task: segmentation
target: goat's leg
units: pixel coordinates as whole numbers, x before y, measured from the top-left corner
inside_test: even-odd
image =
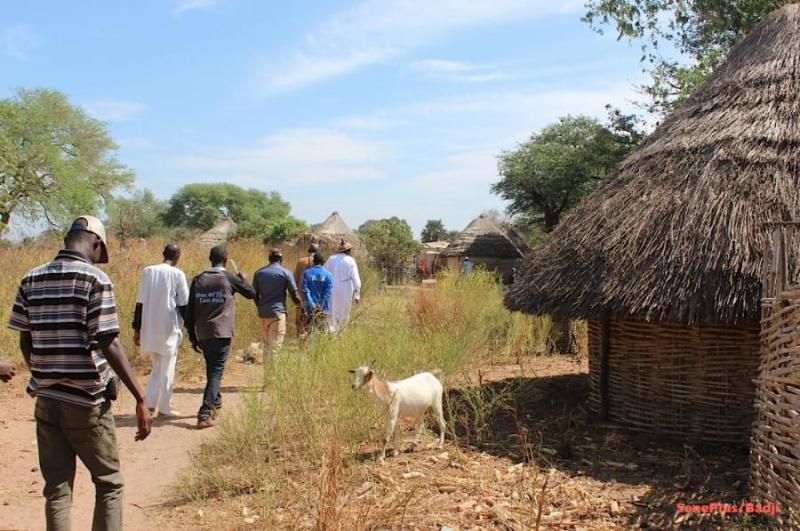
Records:
[[[440,433],[437,448],[442,448],[444,443],[445,431],[446,426],[443,414],[442,399],[442,395],[440,394],[434,403],[434,410],[439,426]]]
[[[384,445],[378,460],[384,460],[389,443],[395,431],[397,420],[397,415],[394,411],[390,411],[387,417],[385,428],[385,436]]]
[[[401,440],[403,429],[402,423],[401,425],[401,429],[394,429],[394,443],[393,456],[399,456],[401,452]]]
[[[416,424],[415,431],[415,435],[412,444],[412,449],[416,450],[418,443],[419,437],[421,432],[424,427],[424,413],[418,417]]]

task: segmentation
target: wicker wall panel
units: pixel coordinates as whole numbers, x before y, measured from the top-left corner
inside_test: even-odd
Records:
[[[761,360],[756,381],[755,418],[752,435],[750,461],[751,485],[755,499],[779,503],[784,516],[800,511],[800,291],[796,290],[783,293],[773,301],[766,302],[762,311]]]
[[[675,435],[688,440],[716,442],[731,442],[744,444],[748,441],[753,418],[752,407],[755,392],[753,381],[758,365],[759,353],[758,330],[757,326],[737,328],[711,325],[689,326],[671,323],[652,323],[632,321],[616,321],[611,323],[609,367],[609,419],[638,429]],[[601,323],[592,320],[589,324],[590,406],[598,413],[600,404],[599,373],[600,347],[602,343]]]

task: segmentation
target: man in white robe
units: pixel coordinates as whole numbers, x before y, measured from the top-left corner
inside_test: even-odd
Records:
[[[182,340],[182,327],[189,296],[189,290],[185,275],[177,266],[181,254],[178,246],[174,244],[166,245],[163,253],[164,261],[160,264],[146,267],[142,273],[137,300],[133,325],[135,342],[143,354],[149,355],[152,361],[152,369],[146,390],[146,401],[151,412],[157,408],[160,416],[178,417],[182,414],[173,408],[171,403],[178,350]]]
[[[340,332],[348,322],[353,301],[360,303],[360,296],[361,282],[356,261],[351,257],[352,245],[342,240],[337,253],[329,258],[325,264],[325,269],[331,272],[333,279],[333,286],[330,312],[327,317],[329,331],[335,334]]]

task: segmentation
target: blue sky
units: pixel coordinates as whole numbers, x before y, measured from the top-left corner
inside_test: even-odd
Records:
[[[443,219],[449,229],[460,229],[483,210],[504,206],[488,189],[496,179],[496,154],[527,138],[531,133],[567,113],[604,117],[606,102],[629,109],[640,81],[639,47],[597,34],[581,21],[583,0],[379,0],[283,2],[247,0],[169,0],[53,2],[31,0],[4,4],[0,20],[0,97],[8,97],[19,87],[57,88],[106,123],[120,147],[119,158],[137,173],[137,184],[167,199],[180,185],[191,182],[227,182],[281,193],[292,205],[294,215],[315,224],[337,209],[354,229],[366,219],[396,216],[408,219],[417,235],[427,219]]]

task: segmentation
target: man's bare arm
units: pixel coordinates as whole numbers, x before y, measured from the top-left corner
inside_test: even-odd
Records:
[[[32,338],[30,332],[20,332],[19,344],[20,350],[27,366],[30,368],[30,357],[33,351],[33,347]]]
[[[108,335],[107,339],[102,337],[98,338],[98,343],[111,367],[120,378],[136,400],[136,413],[138,425],[138,430],[134,440],[144,440],[150,433],[151,429],[151,421],[150,414],[145,401],[145,395],[133,372],[126,354],[121,343],[116,335]]]

